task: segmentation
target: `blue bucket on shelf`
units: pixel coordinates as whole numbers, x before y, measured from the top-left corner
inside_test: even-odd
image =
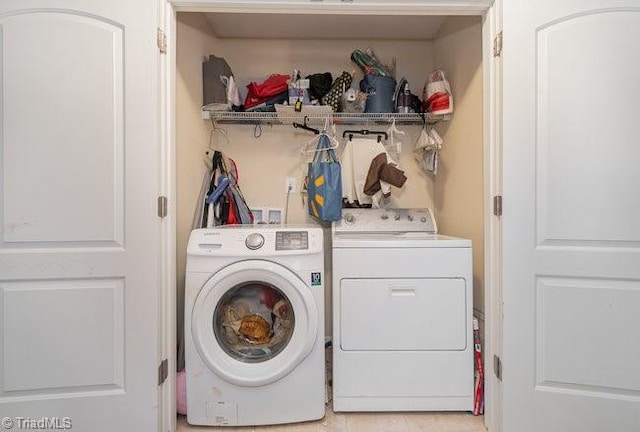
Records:
[[[394,97],[397,84],[395,78],[384,76],[371,74],[367,74],[360,82],[360,90],[368,94],[365,107],[365,113],[393,113],[395,109]]]

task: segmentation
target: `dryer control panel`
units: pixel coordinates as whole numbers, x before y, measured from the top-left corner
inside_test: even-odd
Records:
[[[377,232],[404,233],[417,232],[433,234],[437,234],[437,227],[431,211],[427,208],[421,208],[417,209],[343,209],[341,220],[334,222],[333,229],[337,232],[349,232],[358,233]]]

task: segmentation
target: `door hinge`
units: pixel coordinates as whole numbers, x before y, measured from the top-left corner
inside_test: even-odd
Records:
[[[161,28],[157,28],[157,44],[159,51],[162,55],[166,53],[167,45],[167,40],[165,32]]]
[[[498,217],[502,216],[503,208],[503,200],[501,195],[498,195],[493,197],[493,214]]]
[[[167,359],[163,359],[158,368],[158,385],[161,385],[165,382],[168,377],[168,361]]]
[[[493,57],[497,57],[501,56],[503,44],[503,33],[501,30],[496,36],[494,39],[493,44]]]
[[[167,197],[163,196],[159,196],[157,200],[157,209],[158,217],[163,218],[167,216],[168,212],[168,202]]]
[[[502,364],[501,359],[499,356],[495,355],[493,357],[494,369],[494,373],[498,380],[502,381]]]

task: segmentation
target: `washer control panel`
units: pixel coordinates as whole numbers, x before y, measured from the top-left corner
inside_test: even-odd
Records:
[[[275,250],[305,250],[309,248],[308,231],[276,231],[276,237]]]
[[[252,233],[247,236],[245,240],[245,244],[247,248],[252,250],[256,250],[263,246],[265,241],[263,235],[259,233]]]
[[[283,255],[309,255],[323,252],[323,229],[319,227],[283,227],[272,225],[229,225],[221,227],[196,229],[192,231],[187,248],[187,255],[216,256],[232,257],[239,256],[264,257]]]

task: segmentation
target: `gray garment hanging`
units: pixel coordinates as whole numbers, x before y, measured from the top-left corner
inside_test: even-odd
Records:
[[[176,360],[178,372],[184,369],[185,365],[185,346],[184,323],[185,282],[183,278],[182,280],[177,281],[176,303],[177,311],[177,358]],[[192,230],[201,227],[201,223],[204,206],[204,201],[209,185],[210,180],[213,173],[209,168],[204,174],[201,188],[197,201],[192,224]]]

